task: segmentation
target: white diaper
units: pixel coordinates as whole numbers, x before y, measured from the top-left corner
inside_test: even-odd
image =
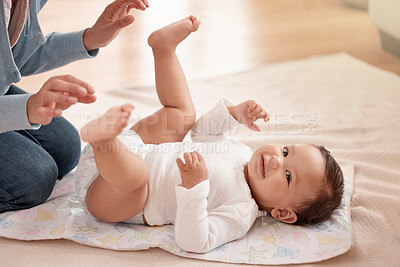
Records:
[[[86,205],[86,195],[89,188],[99,174],[96,164],[93,152],[92,146],[88,144],[83,150],[76,170],[75,179],[75,189],[77,196],[77,198],[86,214],[92,216],[89,212]],[[121,133],[118,137],[121,142],[132,152],[139,155],[144,159],[148,151],[147,147],[141,138],[136,132],[132,130],[128,130]],[[127,220],[127,222],[134,223],[143,223],[142,216],[142,212],[134,217]]]

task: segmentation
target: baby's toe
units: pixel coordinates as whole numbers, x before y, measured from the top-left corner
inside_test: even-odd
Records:
[[[121,108],[122,111],[130,111],[135,108],[134,107],[132,104],[128,103],[121,106]]]
[[[197,20],[193,22],[193,31],[197,31],[198,30],[201,23],[199,20]]]
[[[120,116],[121,116],[121,118],[125,119],[129,117],[130,115],[130,111],[125,111],[123,112],[122,112]]]
[[[122,131],[127,125],[127,121],[126,120],[122,120],[118,122],[116,126],[118,132]]]

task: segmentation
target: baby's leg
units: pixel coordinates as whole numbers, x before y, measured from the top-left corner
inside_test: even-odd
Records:
[[[152,33],[147,41],[152,48],[155,64],[155,69],[156,89],[160,102],[164,107],[152,115],[141,120],[132,127],[141,137],[145,143],[152,143],[175,142],[182,141],[186,134],[192,127],[195,121],[195,110],[188,87],[185,76],[175,52],[177,45],[187,37],[191,33],[195,31],[199,28],[200,23],[194,15],[169,25]]]
[[[86,197],[86,204],[90,213],[95,217],[102,220],[112,222],[122,221],[132,217],[139,213],[143,208],[147,198],[147,171],[145,163],[141,157],[131,152],[116,136],[127,126],[128,119],[133,108],[129,103],[125,105],[114,107],[109,110],[101,117],[85,125],[81,131],[81,136],[83,140],[88,142],[92,146],[99,175],[90,187]]]

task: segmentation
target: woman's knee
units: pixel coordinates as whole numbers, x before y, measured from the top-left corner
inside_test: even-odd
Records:
[[[49,197],[53,190],[59,174],[57,166],[53,160],[48,159],[45,164],[42,164],[45,166],[37,166],[37,168],[34,168],[32,172],[35,178],[34,183],[35,192],[40,192],[41,200],[45,200]]]
[[[57,141],[59,143],[58,150],[53,156],[56,162],[59,169],[59,179],[65,175],[73,169],[77,164],[79,160],[81,152],[81,143],[79,134],[75,127],[63,118],[57,118],[58,130],[62,130]]]
[[[54,161],[50,161],[45,164],[45,166],[41,166],[37,168],[32,168],[32,175],[33,179],[29,183],[29,189],[26,191],[24,199],[26,200],[25,205],[34,206],[42,203],[46,201],[51,194],[54,188],[57,179],[59,175],[58,173],[58,169]]]
[[[81,152],[81,144],[80,137],[78,132],[75,128],[70,131],[70,133],[65,138],[64,142],[66,143],[65,148],[63,152],[64,156],[64,160],[62,166],[59,170],[59,177],[63,176],[69,172],[74,168],[76,167],[80,158]]]
[[[53,159],[49,156],[47,159],[43,158],[34,162],[26,162],[26,166],[22,168],[29,170],[29,173],[22,172],[14,175],[13,184],[5,186],[2,185],[0,189],[0,212],[29,208],[45,202],[51,194],[58,176],[58,169]]]

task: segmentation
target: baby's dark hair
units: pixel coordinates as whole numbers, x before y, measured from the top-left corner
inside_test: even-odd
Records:
[[[316,224],[328,219],[334,210],[340,205],[344,190],[344,178],[343,173],[339,165],[329,152],[324,146],[315,146],[321,153],[325,162],[325,184],[321,190],[318,193],[315,199],[302,203],[296,211],[298,217],[296,222],[292,224],[298,225],[309,224]]]

